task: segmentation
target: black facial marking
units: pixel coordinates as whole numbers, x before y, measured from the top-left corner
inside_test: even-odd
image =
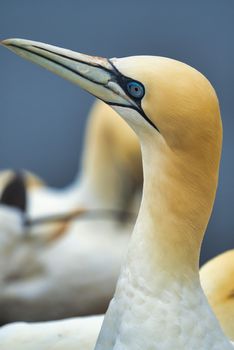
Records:
[[[1,195],[0,202],[0,204],[4,204],[4,205],[17,208],[24,212],[26,211],[27,200],[26,197],[26,186],[24,176],[23,174],[15,173],[13,177],[8,183],[5,187]]]
[[[113,75],[113,80],[121,86],[121,87],[130,98],[136,103],[137,107],[133,106],[133,105],[128,107],[120,104],[110,103],[108,104],[112,105],[124,107],[127,107],[135,110],[142,115],[143,118],[154,128],[160,133],[159,129],[157,127],[148,117],[145,113],[141,105],[141,101],[144,96],[144,95],[140,98],[135,98],[131,95],[130,95],[128,90],[127,88],[127,84],[131,82],[137,83],[142,86],[144,90],[144,94],[145,94],[145,90],[144,86],[141,82],[132,79],[123,75],[115,66],[110,60],[107,61],[111,64],[115,73],[114,77]]]

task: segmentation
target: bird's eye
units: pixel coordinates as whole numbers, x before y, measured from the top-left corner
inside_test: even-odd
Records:
[[[132,81],[127,83],[127,88],[128,92],[132,97],[137,98],[139,99],[143,97],[145,92],[144,89],[144,88],[141,84],[137,82]]]

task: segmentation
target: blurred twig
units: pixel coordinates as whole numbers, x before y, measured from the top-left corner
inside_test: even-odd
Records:
[[[114,218],[115,220],[122,221],[133,221],[136,217],[136,213],[121,210],[111,209],[78,209],[68,213],[53,215],[44,216],[34,219],[25,218],[25,226],[28,227],[32,227],[32,226],[48,224],[58,222],[63,222],[65,223],[70,221],[84,218],[87,219],[99,219],[101,220],[106,219],[110,219]]]

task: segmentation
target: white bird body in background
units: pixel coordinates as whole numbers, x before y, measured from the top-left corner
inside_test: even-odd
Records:
[[[88,350],[93,350],[103,321],[103,315],[98,316],[94,316],[74,318],[58,321],[50,321],[38,323],[33,323],[29,324],[25,323],[16,323],[4,326],[0,332],[0,346],[1,350],[54,350],[75,350],[79,349]]]
[[[45,44],[19,39],[12,39],[2,42],[5,46],[22,56],[45,67],[80,86],[112,106],[130,125],[136,131],[141,143],[144,174],[143,196],[137,221],[130,242],[126,259],[122,267],[115,294],[108,309],[94,350],[147,350],[151,349],[168,350],[174,349],[187,350],[230,350],[234,348],[224,334],[202,291],[199,278],[199,263],[200,247],[212,209],[217,187],[222,140],[222,127],[218,102],[215,92],[206,78],[196,70],[183,63],[162,57],[140,56],[109,60],[85,55]],[[84,349],[83,344],[70,335],[66,340],[66,345],[56,349]],[[30,349],[34,349],[34,325],[28,325]],[[53,343],[50,336],[50,345],[42,343],[40,349],[56,348],[57,332]],[[20,333],[14,343],[15,350],[23,340]],[[14,333],[14,326],[8,326],[8,336],[5,343]],[[0,343],[4,332],[4,327],[0,333]],[[91,323],[87,326],[89,331],[93,328]],[[78,336],[79,328],[74,333]],[[35,338],[37,347],[39,340]]]
[[[88,123],[82,162],[82,171],[75,183],[65,190],[57,190],[43,186],[39,180],[32,175],[26,174],[28,203],[26,213],[28,218],[32,220],[53,215],[65,214],[78,209],[85,210],[99,210],[104,211],[104,217],[84,217],[79,220],[57,221],[27,228],[23,226],[23,217],[21,212],[4,205],[0,205],[1,248],[0,259],[1,263],[0,282],[0,323],[27,320],[35,321],[56,319],[104,312],[114,291],[122,260],[134,222],[134,217],[129,220],[125,218],[119,219],[119,214],[114,216],[108,215],[108,210],[138,213],[139,199],[134,203],[135,196],[141,191],[142,175],[139,146],[135,135],[132,131],[110,107],[99,101],[93,107]],[[14,176],[8,171],[3,173],[1,180],[2,190],[8,181]]]

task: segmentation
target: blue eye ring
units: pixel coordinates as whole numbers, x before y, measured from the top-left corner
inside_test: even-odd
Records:
[[[137,98],[135,99],[140,99],[144,96],[145,92],[144,87],[141,83],[135,81],[131,81],[127,83],[127,88],[128,94],[132,97]]]

